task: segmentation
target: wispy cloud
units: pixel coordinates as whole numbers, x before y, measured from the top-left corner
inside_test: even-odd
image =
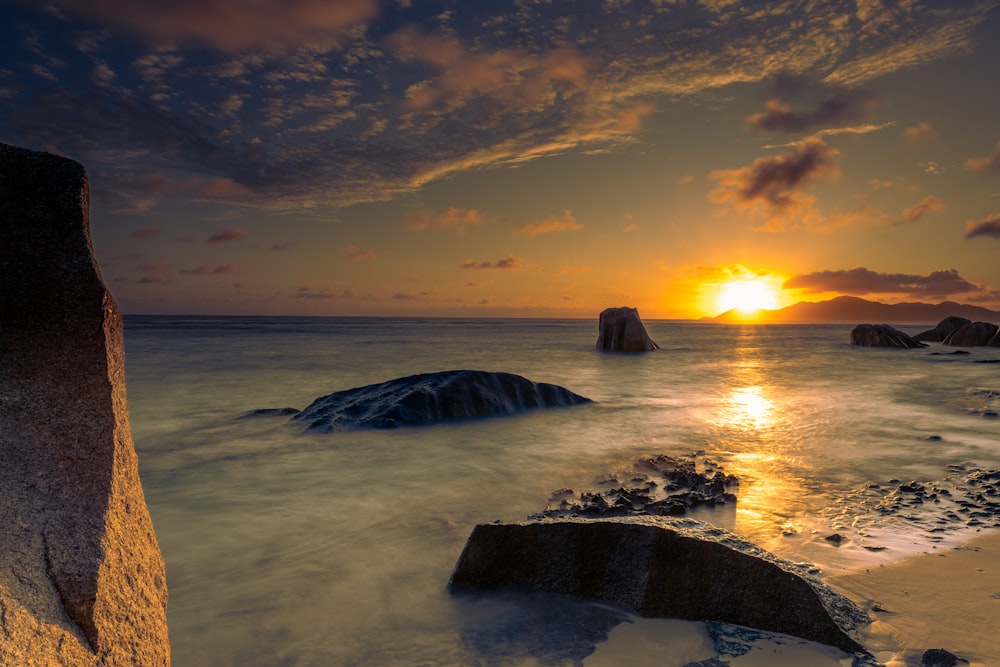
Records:
[[[481,225],[486,222],[486,217],[477,210],[449,207],[442,212],[438,213],[428,208],[421,209],[413,212],[407,217],[406,224],[415,231],[423,231],[433,229],[445,230],[458,234],[463,234],[468,228]]]
[[[1000,173],[1000,142],[998,142],[993,152],[986,156],[981,158],[973,157],[966,160],[963,165],[966,170],[983,173]]]
[[[341,253],[350,261],[357,262],[372,260],[376,259],[376,254],[373,250],[367,249],[363,249],[356,245],[350,244],[352,245],[346,245],[340,248]]]
[[[155,227],[147,227],[133,230],[128,235],[128,239],[139,240],[152,238],[156,236],[160,233],[160,229]]]
[[[239,240],[245,237],[247,233],[246,230],[237,228],[226,228],[209,235],[206,241],[209,243],[221,243],[235,241]]]
[[[533,238],[544,234],[568,231],[576,231],[582,228],[582,224],[578,223],[570,210],[566,210],[562,215],[552,215],[545,218],[520,225],[515,229],[515,233]]]
[[[807,100],[808,109],[794,110],[789,103],[781,99],[767,100],[764,111],[753,114],[747,120],[748,128],[754,131],[793,133],[804,133],[823,128],[826,133],[848,132],[863,133],[879,128],[870,125],[858,126],[863,121],[867,121],[881,101],[880,97],[870,91],[840,87],[830,90],[814,91],[814,86],[799,78],[783,74],[775,87],[791,99],[820,96],[817,101]],[[850,129],[843,126],[855,126]]]
[[[904,139],[909,143],[916,146],[923,146],[937,142],[941,139],[939,132],[931,122],[923,121],[914,126],[908,127],[904,129],[903,134]]]
[[[476,260],[472,259],[466,260],[461,264],[461,268],[477,270],[514,270],[523,268],[523,259],[512,256],[508,256],[493,262]]]
[[[180,274],[203,276],[216,275],[227,275],[239,273],[240,269],[238,265],[230,264],[214,266],[203,265],[190,269],[181,269]]]
[[[939,211],[945,208],[945,203],[940,198],[932,196],[926,196],[919,203],[903,210],[901,222],[906,223],[910,223],[918,221],[930,212]]]

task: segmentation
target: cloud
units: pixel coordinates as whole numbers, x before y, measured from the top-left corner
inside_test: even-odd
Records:
[[[923,198],[919,203],[911,207],[904,209],[902,216],[902,222],[907,223],[915,222],[919,220],[928,213],[941,210],[945,208],[945,204],[939,197],[929,196]]]
[[[542,219],[520,225],[515,229],[515,233],[533,238],[545,234],[566,231],[576,231],[582,228],[581,224],[577,223],[571,211],[567,210],[560,216],[552,215]]]
[[[362,249],[355,245],[352,244],[341,247],[340,250],[348,260],[358,262],[377,259],[375,252],[369,249]]]
[[[971,238],[982,236],[996,238],[1000,239],[1000,212],[978,220],[967,220],[965,238]]]
[[[274,243],[269,246],[268,250],[272,252],[279,252],[288,250],[294,246],[294,244],[290,242],[283,243]]]
[[[836,292],[852,295],[889,294],[916,297],[945,297],[962,294],[978,293],[988,288],[973,283],[961,277],[955,269],[935,271],[926,276],[911,274],[894,274],[880,273],[861,267],[855,269],[827,271],[796,275],[783,284],[784,289],[799,289],[817,293],[828,292]]]
[[[726,205],[764,221],[760,229],[768,231],[779,231],[796,225],[800,220],[810,227],[818,227],[823,219],[815,205],[816,199],[802,191],[817,180],[833,178],[839,174],[837,163],[839,152],[816,137],[810,137],[797,143],[791,154],[756,159],[749,167],[712,171],[708,177],[719,185],[710,192],[709,199],[714,203]]]
[[[905,128],[903,132],[903,136],[906,141],[914,145],[921,146],[933,143],[940,140],[940,134],[936,128],[929,122],[923,121],[912,127]]]
[[[231,228],[226,228],[210,235],[206,241],[209,243],[221,243],[239,240],[245,237],[247,233],[245,229]]]
[[[298,288],[295,292],[289,295],[289,298],[295,299],[318,300],[335,300],[340,299],[349,300],[357,298],[359,296],[349,289],[334,290],[327,288],[316,289],[312,287],[304,286]]]
[[[231,264],[226,264],[213,267],[205,265],[198,266],[192,269],[181,269],[180,274],[205,276],[210,275],[226,275],[239,273],[240,269],[237,265]]]
[[[413,212],[407,217],[406,224],[415,231],[423,231],[431,229],[440,229],[462,235],[468,227],[481,225],[487,220],[479,211],[472,209],[462,209],[454,207],[448,207],[444,212],[436,213],[431,209],[426,208]]]
[[[993,152],[987,156],[980,158],[969,158],[964,162],[963,166],[966,170],[981,173],[1000,173],[1000,142],[998,142]]]
[[[150,263],[148,264],[140,264],[135,266],[134,271],[142,276],[136,281],[141,284],[163,284],[171,282],[173,278],[172,273],[166,265],[158,263]]]
[[[119,28],[159,44],[170,44],[191,42],[223,51],[259,50],[277,52],[304,44],[331,46],[338,43],[350,30],[375,18],[379,12],[378,0],[261,0],[250,3],[239,0],[181,0],[173,2],[135,2],[131,0],[55,0],[54,5],[82,19]]]
[[[131,231],[128,235],[129,239],[139,240],[152,238],[158,235],[161,229],[154,227],[148,227],[146,228],[141,228]]]
[[[840,127],[854,125],[867,120],[881,101],[877,95],[868,91],[846,88],[835,88],[814,104],[815,108],[803,111],[794,111],[787,102],[774,98],[766,102],[765,111],[753,114],[747,120],[748,128],[753,131],[793,133],[804,133],[819,128]],[[791,82],[787,77],[779,84],[779,88],[789,93],[791,97],[799,97],[807,93],[805,85],[800,82]],[[844,131],[864,132],[879,129],[878,126],[862,126],[867,129],[839,130]]]
[[[510,255],[495,262],[482,261],[471,259],[465,261],[461,264],[461,268],[479,270],[514,270],[523,268],[522,259]]]

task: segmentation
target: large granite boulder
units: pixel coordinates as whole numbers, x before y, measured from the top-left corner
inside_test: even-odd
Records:
[[[515,374],[472,370],[454,370],[415,375],[337,392],[318,398],[294,417],[293,421],[305,423],[308,431],[329,432],[355,428],[391,428],[431,424],[444,421],[456,421],[482,417],[511,415],[536,408],[570,406],[592,401],[555,384],[537,383]]]
[[[926,347],[926,345],[903,332],[887,324],[862,324],[855,327],[851,332],[851,344],[855,346],[870,347],[902,348],[909,349]]]
[[[599,322],[599,334],[596,346],[597,350],[627,352],[639,352],[652,351],[658,349],[656,343],[650,339],[640,318],[636,308],[628,307],[606,308],[600,313]]]
[[[721,529],[689,519],[630,517],[610,519],[568,519],[507,524],[483,524],[475,527],[457,563],[448,586],[453,591],[530,590],[575,596],[621,607],[643,616],[720,621],[791,635],[837,647],[849,652],[865,651],[856,635],[859,627],[871,621],[864,612],[846,598],[810,576],[803,568],[781,559]]]
[[[932,329],[916,334],[913,338],[918,341],[925,342],[942,342],[956,331],[973,323],[966,318],[957,316],[949,316],[941,321]]]
[[[998,336],[999,327],[995,324],[984,322],[976,322],[965,326],[955,331],[943,341],[944,345],[965,347],[974,346],[1000,346],[1000,336]]]
[[[170,657],[165,613],[167,594],[164,565],[141,488],[127,410],[121,313],[103,282],[92,251],[89,230],[89,187],[84,167],[70,159],[0,144],[0,467],[0,515],[4,524],[0,547],[0,665],[146,666],[169,665]]]

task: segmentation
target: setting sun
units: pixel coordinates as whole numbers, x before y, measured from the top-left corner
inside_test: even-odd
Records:
[[[740,279],[731,281],[722,285],[721,290],[716,299],[716,305],[720,312],[725,312],[735,309],[743,313],[750,313],[760,310],[771,310],[779,307],[778,289],[769,279],[758,277],[750,279]]]

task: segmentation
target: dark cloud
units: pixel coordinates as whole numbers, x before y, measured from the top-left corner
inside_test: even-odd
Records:
[[[966,160],[963,165],[966,170],[983,173],[1000,173],[1000,142],[998,142],[993,152],[986,156],[979,158],[973,157]]]
[[[134,268],[135,273],[141,275],[137,280],[138,283],[152,284],[163,284],[171,282],[173,278],[173,274],[166,265],[157,263],[138,264]]]
[[[815,90],[815,86],[795,77],[786,74],[779,77],[774,89],[788,99],[806,98],[805,103],[812,106],[805,110],[794,110],[787,100],[773,99],[767,101],[765,111],[753,114],[747,120],[749,129],[756,131],[795,133],[804,133],[823,128],[839,128],[864,122],[870,119],[875,109],[881,102],[880,97],[870,91],[846,88],[837,88],[830,90]]]
[[[158,235],[160,231],[160,228],[151,227],[146,228],[141,228],[133,230],[128,234],[128,238],[136,240],[146,239],[154,237]]]
[[[971,220],[966,223],[966,238],[973,238],[979,236],[991,237],[1000,239],[1000,213],[997,213],[978,220]]]
[[[784,289],[799,289],[811,292],[836,292],[852,295],[887,294],[909,296],[946,297],[954,295],[980,293],[986,288],[962,278],[955,269],[935,271],[926,276],[911,274],[896,274],[880,273],[859,267],[854,269],[826,271],[794,276],[783,284]]]
[[[231,228],[226,228],[210,235],[206,241],[209,243],[220,243],[239,240],[245,237],[247,233],[245,229]]]
[[[340,299],[349,300],[358,298],[358,295],[349,289],[333,290],[326,288],[317,289],[310,287],[300,287],[293,293],[288,296],[293,299],[320,300],[335,300]]]
[[[815,209],[815,199],[802,191],[816,180],[836,176],[839,172],[837,165],[839,152],[816,137],[810,137],[796,144],[792,153],[780,156],[760,158],[744,168],[712,171],[708,177],[719,185],[709,193],[711,201],[729,206],[764,220],[763,228],[773,232],[783,229],[796,220],[815,225],[821,216]]]
[[[470,259],[463,262],[460,266],[465,269],[484,270],[510,270],[523,268],[522,259],[510,255],[495,262],[483,261]]]

